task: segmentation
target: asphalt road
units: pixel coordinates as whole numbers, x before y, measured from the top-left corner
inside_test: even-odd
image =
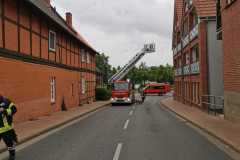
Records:
[[[159,103],[161,98],[157,96],[147,97],[147,98],[144,104],[131,106],[116,106],[107,108],[76,123],[43,139],[38,142],[27,147],[17,153],[17,160],[230,160],[231,158],[217,147],[211,143],[194,129],[190,127],[186,123],[186,121],[180,119],[162,108]]]

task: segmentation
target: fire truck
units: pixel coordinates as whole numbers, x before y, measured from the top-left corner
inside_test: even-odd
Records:
[[[170,92],[170,84],[168,83],[148,83],[150,84],[146,84],[144,89],[144,93],[145,95],[150,94],[158,94],[160,96],[169,92]]]
[[[132,80],[125,80],[125,77],[129,72],[144,55],[148,53],[152,53],[155,52],[155,44],[151,43],[153,44],[148,44],[144,45],[143,49],[138,53],[123,67],[115,74],[111,77],[108,81],[111,86],[112,91],[111,96],[111,103],[114,104],[130,104],[134,103],[135,99],[134,92],[134,84],[130,81]]]
[[[111,103],[113,104],[117,104],[115,103],[120,104],[130,104],[134,103],[135,98],[134,94],[133,85],[130,81],[131,80],[121,80],[117,81],[113,81],[115,82],[112,84]]]

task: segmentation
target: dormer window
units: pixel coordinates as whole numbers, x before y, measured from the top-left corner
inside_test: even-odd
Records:
[[[56,32],[50,30],[49,33],[49,50],[55,52],[56,50]]]

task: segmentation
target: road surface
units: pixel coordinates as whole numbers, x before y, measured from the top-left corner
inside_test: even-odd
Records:
[[[160,101],[162,97],[157,96],[147,97],[147,98],[144,104],[131,106],[119,106],[109,107],[94,114],[43,139],[34,144],[31,145],[18,152],[17,160],[230,160],[231,158],[194,129],[188,125],[186,121],[178,118],[171,113],[167,111],[160,106]]]

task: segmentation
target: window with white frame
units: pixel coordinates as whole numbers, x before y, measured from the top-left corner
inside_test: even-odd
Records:
[[[90,54],[89,53],[85,54],[87,55],[87,63],[90,63]]]
[[[86,62],[86,53],[83,49],[81,53],[82,62]]]
[[[49,50],[55,52],[56,50],[56,32],[55,32],[51,30],[49,32]]]
[[[191,56],[192,60],[191,59],[192,63],[193,63],[198,61],[199,59],[199,53],[198,46],[195,46],[193,47],[191,53],[192,51],[191,55],[192,54]]]
[[[195,10],[194,10],[192,14],[192,26],[190,27],[194,28],[199,22],[199,18]]]
[[[228,5],[235,1],[236,0],[226,0],[227,5]]]
[[[86,81],[83,77],[82,82],[82,94],[85,94],[86,92]]]
[[[51,77],[50,79],[50,83],[51,95],[51,103],[55,103],[56,101],[56,78],[55,77]]]
[[[179,66],[177,67],[182,67],[182,60],[181,59],[177,60],[179,61]]]

